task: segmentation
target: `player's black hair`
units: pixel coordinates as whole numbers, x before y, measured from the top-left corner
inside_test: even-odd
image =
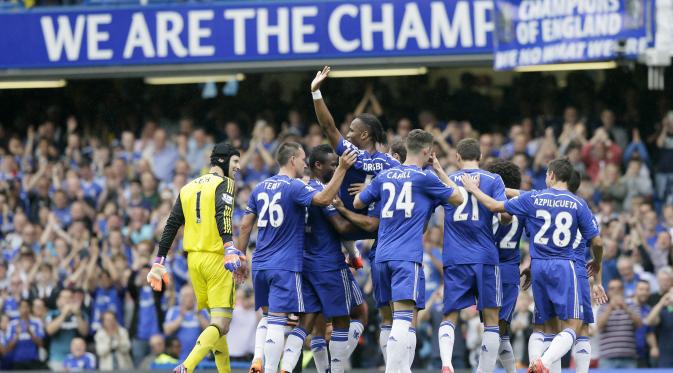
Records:
[[[222,142],[215,145],[212,151],[210,158],[210,162],[211,166],[216,166],[221,168],[225,176],[232,178],[234,178],[234,175],[228,175],[229,171],[230,160],[232,156],[240,156],[240,152],[232,145],[226,142]]]
[[[406,139],[406,148],[407,152],[414,154],[418,154],[421,150],[428,147],[433,144],[434,140],[432,134],[426,131],[418,129],[410,131]]]
[[[460,141],[457,145],[457,153],[459,154],[463,161],[479,161],[481,157],[481,151],[479,142],[475,139],[471,138],[467,138]]]
[[[504,183],[505,187],[513,189],[520,189],[521,185],[521,172],[518,166],[516,166],[512,161],[496,158],[489,162],[484,166],[484,170],[499,175],[502,179]]]
[[[316,162],[326,163],[328,155],[334,153],[334,152],[330,146],[326,144],[321,144],[314,147],[311,151],[309,157],[309,167],[314,170]]]
[[[579,171],[573,169],[571,176],[568,182],[568,190],[575,195],[580,186],[581,182],[581,175]]]
[[[377,143],[386,144],[386,137],[385,132],[381,123],[377,117],[371,114],[367,113],[362,114],[358,115],[354,118],[361,121],[367,128],[370,137],[373,143]]]
[[[281,144],[278,148],[276,156],[276,159],[279,165],[282,166],[286,165],[292,156],[293,156],[297,153],[299,149],[302,149],[301,144],[294,142],[289,142],[289,141]]]
[[[548,171],[553,172],[557,180],[563,182],[569,182],[573,173],[574,169],[572,165],[568,159],[564,157],[565,158],[558,158],[551,161],[548,166]]]
[[[398,154],[400,163],[404,163],[406,159],[407,153],[407,151],[404,140],[396,140],[391,144],[390,148],[390,152],[393,154]]]

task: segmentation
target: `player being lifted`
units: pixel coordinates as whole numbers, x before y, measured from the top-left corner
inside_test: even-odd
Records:
[[[210,315],[210,325],[204,329],[198,338],[196,344],[183,363],[174,369],[174,373],[183,373],[192,372],[209,351],[213,351],[218,372],[230,372],[228,348],[226,338],[231,320],[235,297],[235,286],[232,272],[238,271],[244,256],[234,246],[232,238],[232,222],[235,178],[239,170],[239,152],[228,143],[219,143],[213,148],[210,159],[211,167],[208,173],[194,180],[182,187],[168,219],[161,238],[158,255],[147,277],[148,282],[155,291],[161,291],[162,282],[169,283],[168,272],[164,265],[168,253],[179,228],[184,225],[183,247],[187,258],[188,271],[194,288],[198,309],[208,308]]]
[[[476,304],[483,316],[484,332],[477,372],[490,372],[494,370],[500,345],[499,324],[499,309],[502,303],[502,292],[498,250],[495,244],[493,232],[493,213],[484,206],[478,203],[476,198],[468,194],[464,188],[459,186],[458,189],[463,197],[463,203],[458,206],[445,205],[445,218],[443,252],[444,278],[444,320],[438,330],[443,373],[453,372],[452,357],[456,324],[458,319],[459,311]],[[460,170],[447,177],[462,186],[463,176],[481,178],[481,189],[489,196],[499,201],[506,201],[505,189],[501,176],[479,169],[481,154],[479,142],[474,139],[463,139],[457,145],[457,159]],[[509,223],[509,216],[500,216],[504,223]],[[442,169],[437,167],[440,177],[446,177]]]
[[[344,153],[331,180],[321,192],[297,179],[303,176],[306,168],[306,155],[301,145],[291,142],[280,144],[277,154],[277,161],[280,167],[278,174],[267,179],[256,186],[252,192],[241,225],[239,244],[242,248],[247,248],[253,224],[257,220],[258,234],[256,248],[252,259],[253,281],[256,308],[262,308],[266,318],[267,325],[264,348],[264,372],[269,373],[276,373],[281,355],[286,359],[296,359],[295,355],[300,354],[306,332],[297,326],[285,342],[284,329],[287,322],[287,313],[305,313],[301,276],[303,260],[306,208],[311,205],[328,206],[335,196],[347,170],[355,161],[356,153],[348,151]],[[258,361],[254,361],[250,371],[259,371],[261,367]],[[284,352],[285,344],[288,350]]]
[[[379,239],[375,261],[380,264],[378,276],[382,300],[393,304],[393,323],[387,346],[386,372],[410,372],[408,353],[409,339],[416,336],[409,331],[415,310],[424,307],[425,300],[422,264],[423,248],[423,233],[428,219],[437,203],[449,203],[455,205],[462,203],[463,197],[455,188],[455,184],[448,179],[448,187],[432,172],[423,170],[430,160],[433,142],[433,135],[421,130],[412,130],[406,140],[407,158],[404,164],[381,172],[365,189],[355,197],[354,207],[361,209],[375,201],[381,204],[380,222],[378,232]]]
[[[573,261],[573,245],[579,233],[590,242],[592,249],[603,245],[590,210],[585,202],[568,191],[568,184],[573,172],[573,167],[567,159],[556,159],[549,163],[546,178],[547,190],[526,192],[517,197],[505,202],[495,200],[483,193],[475,180],[468,178],[463,178],[464,187],[493,212],[504,212],[526,218],[526,229],[530,235],[531,272],[533,293],[535,302],[536,319],[545,322],[556,317],[562,320],[563,331],[556,335],[547,349],[539,359],[532,361],[528,372],[548,373],[552,364],[566,354],[573,346],[583,323],[583,312],[581,304],[581,290]],[[600,273],[600,263],[593,263],[596,272]]]

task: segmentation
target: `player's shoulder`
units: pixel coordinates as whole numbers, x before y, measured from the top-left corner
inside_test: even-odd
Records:
[[[325,186],[321,181],[311,178],[313,179],[310,179],[307,185],[317,190],[322,190],[326,187]]]

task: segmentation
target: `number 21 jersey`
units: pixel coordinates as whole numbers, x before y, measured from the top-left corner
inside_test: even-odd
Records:
[[[257,215],[258,236],[252,262],[253,270],[260,270],[277,269],[298,272],[302,270],[305,227],[306,207],[310,206],[313,197],[318,191],[300,180],[291,178],[285,175],[275,175],[258,184],[252,191],[247,204],[246,213],[253,213]]]

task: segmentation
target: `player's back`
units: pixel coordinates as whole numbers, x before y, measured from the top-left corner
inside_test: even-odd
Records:
[[[381,262],[394,260],[411,261],[422,264],[423,248],[422,244],[424,228],[427,221],[438,201],[446,201],[451,195],[453,190],[443,184],[432,171],[425,171],[415,166],[401,165],[381,172],[372,183],[373,189],[378,189],[379,197],[378,203],[381,207],[376,258],[376,262]]]
[[[306,271],[330,271],[347,267],[341,248],[340,236],[336,231],[329,220],[329,217],[338,214],[334,207],[331,205],[326,207],[318,206],[309,206],[308,209],[305,230],[305,241],[303,269]],[[309,185],[319,191],[324,190],[324,185],[316,179],[310,179]]]
[[[256,214],[258,231],[256,246],[253,256],[253,269],[280,269],[298,272],[302,270],[306,208],[311,202],[316,190],[301,181],[284,175],[275,175],[263,181],[254,188],[248,202],[247,211]]]
[[[506,199],[504,184],[500,176],[480,169],[465,169],[453,173],[449,176],[458,186],[464,200],[460,206],[453,206],[449,204],[444,204],[445,214],[443,261],[444,266],[460,264],[472,264],[476,263],[494,265],[498,265],[498,254],[494,240],[492,224],[494,214],[477,201],[476,197],[469,195],[462,185],[462,176],[467,175],[474,177],[478,175],[479,179],[479,187],[484,193],[497,200],[502,201]]]
[[[190,252],[200,251],[222,253],[224,252],[224,246],[218,230],[216,216],[216,192],[221,183],[225,183],[226,193],[225,198],[232,196],[234,191],[234,182],[230,178],[226,178],[213,173],[209,173],[196,178],[181,188],[180,193],[180,200],[185,220],[184,229],[184,250]],[[230,201],[225,201],[233,207],[233,196]],[[227,224],[231,224],[231,219],[223,219]],[[228,215],[225,210],[225,215],[230,216],[231,210]],[[228,231],[232,230],[230,225]]]
[[[500,224],[498,216],[494,215],[492,219],[493,227],[494,241],[499,254],[499,262],[501,265],[506,264],[510,264],[518,266],[520,262],[520,242],[524,231],[525,219],[513,215],[510,224]]]
[[[584,201],[566,190],[550,188],[540,191],[526,192],[506,204],[507,212],[526,216],[526,229],[530,235],[530,251],[532,259],[562,259],[573,260],[575,256],[573,249],[573,245],[579,233],[586,234],[591,238],[595,237],[597,230],[592,214]]]

